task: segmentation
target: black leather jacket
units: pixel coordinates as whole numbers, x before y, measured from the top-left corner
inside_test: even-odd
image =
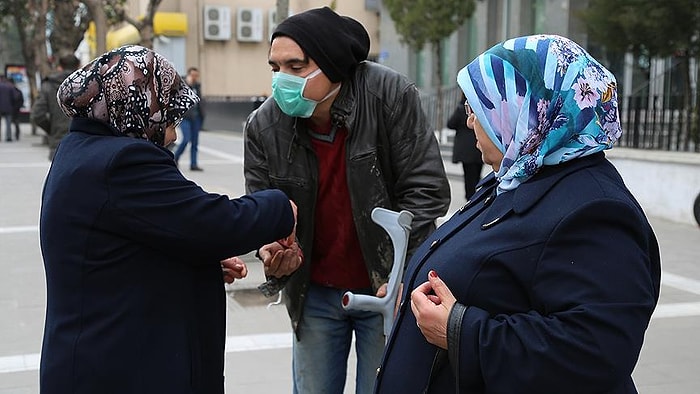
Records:
[[[347,177],[354,219],[371,284],[374,291],[386,281],[393,262],[393,247],[386,232],[370,219],[372,209],[379,206],[397,211],[408,210],[414,214],[408,255],[435,229],[435,219],[445,214],[450,204],[450,191],[437,141],[427,124],[416,87],[404,76],[376,63],[364,62],[358,66],[349,80],[345,81],[331,108],[332,121],[337,125],[343,125],[349,130],[346,143]],[[282,189],[298,206],[297,239],[307,259],[286,283],[283,295],[295,332],[297,326],[310,280],[311,250],[313,244],[315,207],[318,180],[317,161],[308,132],[302,120],[284,115],[271,97],[248,117],[245,129],[245,151],[244,170],[248,192],[271,188]]]

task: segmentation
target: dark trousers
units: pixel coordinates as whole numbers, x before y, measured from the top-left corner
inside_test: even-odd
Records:
[[[14,124],[15,132],[15,140],[19,140],[20,136],[19,115],[20,117],[19,113],[15,113],[17,114],[12,115],[12,123]]]

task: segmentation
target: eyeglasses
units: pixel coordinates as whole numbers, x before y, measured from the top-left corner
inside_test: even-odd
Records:
[[[467,116],[467,117],[471,116],[474,112],[468,102],[468,101],[465,100],[464,105],[465,112]]]

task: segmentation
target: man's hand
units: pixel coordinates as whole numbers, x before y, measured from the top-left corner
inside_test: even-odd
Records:
[[[447,323],[452,306],[456,303],[456,299],[443,281],[438,277],[436,272],[431,270],[428,275],[428,281],[422,284],[412,291],[411,296],[411,308],[416,319],[418,327],[428,342],[444,349],[447,349]]]
[[[403,288],[403,283],[399,283],[399,285],[394,308],[394,317],[396,317],[401,301],[402,294]],[[383,283],[379,288],[376,293],[376,297],[382,298],[386,296],[387,294],[388,283]]]
[[[296,242],[292,242],[289,247],[284,247],[279,241],[265,245],[259,249],[258,254],[263,262],[266,277],[271,276],[279,278],[290,274],[297,270],[303,261],[301,250]]]
[[[240,258],[236,257],[232,257],[221,261],[221,265],[223,273],[224,281],[227,283],[233,283],[235,279],[241,279],[247,277],[247,268],[244,262]]]

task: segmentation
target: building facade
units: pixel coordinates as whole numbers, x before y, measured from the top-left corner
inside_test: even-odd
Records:
[[[583,46],[587,46],[587,37],[585,27],[577,16],[578,11],[586,6],[587,0],[580,1],[562,0],[476,0],[476,9],[472,17],[468,19],[462,27],[443,42],[443,57],[442,62],[444,69],[442,85],[447,87],[455,85],[456,73],[479,54],[499,42],[511,37],[540,33],[556,34],[569,37]],[[432,50],[428,45],[423,51],[415,52],[401,44],[388,12],[382,7],[380,11],[380,54],[379,61],[409,76],[423,89],[430,90],[433,84],[431,77],[434,73],[432,69]]]
[[[164,0],[158,9],[159,13],[186,16],[186,34],[160,35],[154,40],[154,49],[169,58],[183,74],[188,67],[197,67],[201,72],[203,95],[210,100],[246,101],[258,96],[270,96],[271,73],[267,60],[270,36],[275,26],[277,0]],[[317,7],[332,6],[339,14],[351,16],[358,20],[367,28],[371,40],[370,57],[376,59],[379,49],[379,16],[376,2],[343,0],[337,1],[309,0],[288,0],[289,14]],[[130,15],[144,15],[148,0],[130,0]],[[316,33],[323,34],[323,30]]]
[[[388,12],[380,0],[163,0],[153,25],[157,35],[153,48],[168,57],[183,75],[188,67],[197,67],[201,71],[204,96],[211,102],[249,102],[260,96],[270,96],[271,75],[267,60],[270,33],[274,30],[278,3],[288,3],[289,14],[317,7],[330,6],[340,14],[352,16],[367,28],[371,39],[370,59],[392,68],[406,75],[415,82],[425,97],[424,106],[432,124],[439,130],[444,125],[449,111],[440,109],[442,103],[449,109],[459,95],[455,80],[457,72],[479,54],[493,45],[508,38],[531,34],[557,34],[571,38],[590,51],[616,74],[624,102],[632,94],[643,90],[651,93],[674,86],[670,83],[668,59],[651,60],[650,75],[641,75],[633,65],[636,60],[629,55],[623,60],[606,58],[596,47],[589,44],[585,26],[578,14],[588,6],[588,0],[477,0],[474,14],[456,31],[442,42],[442,61],[436,62],[430,45],[417,52],[402,43]],[[134,36],[133,27],[125,26],[120,33],[111,32],[122,39],[107,40],[114,46],[132,41],[138,43],[138,35]],[[149,0],[129,0],[130,15],[144,15]],[[436,81],[435,64],[442,64],[442,80]],[[694,70],[698,65],[692,62],[691,66]],[[441,93],[437,100],[438,86]]]
[[[274,28],[278,0],[163,0],[159,10],[162,24],[176,15],[185,15],[186,30],[179,29],[173,34],[159,34],[154,43],[154,48],[172,60],[181,72],[192,66],[199,68],[202,74],[203,94],[210,98],[224,98],[234,100],[247,100],[252,97],[270,94],[271,75],[266,63],[270,35]],[[476,0],[476,12],[464,25],[443,43],[443,86],[452,88],[457,71],[477,55],[492,45],[509,37],[535,33],[553,33],[567,36],[586,46],[585,29],[576,17],[577,10],[585,6],[586,1],[554,0]],[[330,6],[340,14],[352,16],[367,28],[371,38],[370,58],[407,75],[423,90],[430,92],[435,86],[432,53],[429,47],[417,52],[402,44],[393,22],[380,0],[288,0],[289,14],[317,7]],[[148,0],[130,0],[130,15],[140,15],[145,13]]]

